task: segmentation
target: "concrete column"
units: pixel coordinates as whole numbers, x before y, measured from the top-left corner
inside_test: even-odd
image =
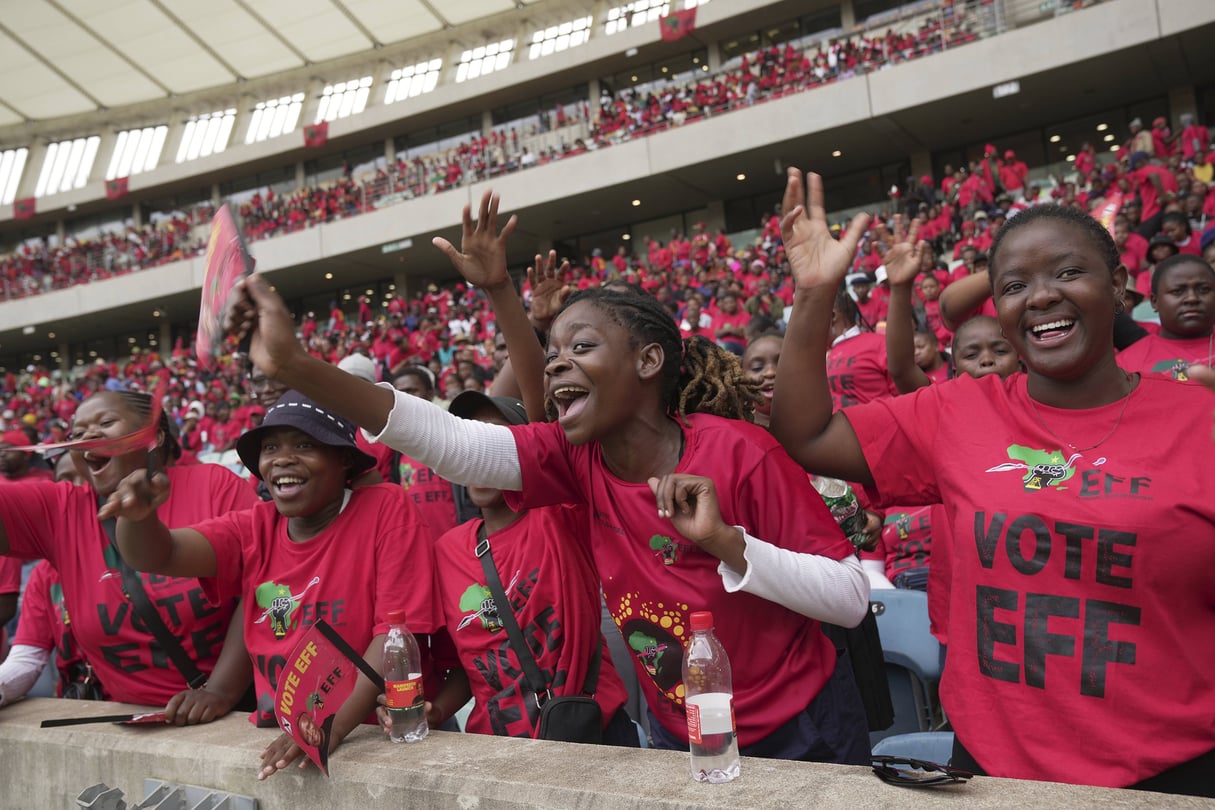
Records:
[[[482,115],[482,122],[481,127],[483,136],[487,136],[491,134],[493,125],[492,114],[489,110],[483,110]]]
[[[846,32],[851,30],[856,24],[855,14],[852,0],[844,0],[840,3],[841,21],[841,26]]]
[[[72,366],[71,355],[71,345],[65,342],[60,342],[57,347],[58,355],[58,366],[61,371],[66,372],[70,371]]]
[[[138,204],[133,204],[131,208],[131,217],[135,228],[141,228],[143,224],[142,215],[142,207]]]
[[[1180,115],[1184,114],[1197,115],[1197,102],[1195,88],[1191,85],[1170,89],[1168,94],[1169,106],[1169,118],[1170,126],[1174,132],[1180,132],[1179,119]]]
[[[411,291],[410,286],[410,277],[402,270],[396,270],[393,275],[393,282],[395,285],[395,294],[408,302]]]
[[[107,129],[98,134],[100,139],[95,159],[89,173],[89,181],[103,179],[113,157],[114,150],[117,144],[118,132],[112,129]]]
[[[717,41],[713,41],[706,44],[707,55],[706,59],[710,73],[715,73],[720,69],[722,60],[719,46]]]
[[[26,165],[14,199],[21,199],[34,196],[37,180],[42,170],[42,166],[46,156],[48,144],[45,139],[40,138],[29,144]]]
[[[213,206],[218,209],[222,201],[219,183],[213,183],[211,187],[211,201]]]
[[[172,352],[172,325],[167,313],[162,310],[162,314],[159,320],[158,339],[158,347],[163,358],[166,357]]]
[[[64,243],[66,235],[66,229],[65,222],[62,218],[56,221],[56,235],[59,246]]]
[[[391,166],[396,160],[396,154],[394,138],[390,137],[386,137],[384,140],[384,153],[386,161]]]
[[[910,157],[911,174],[916,177],[933,174],[933,166],[931,152],[924,150],[919,150],[912,153]]]
[[[297,190],[302,189],[306,186],[306,175],[304,162],[300,161],[295,164],[295,174],[296,188]]]

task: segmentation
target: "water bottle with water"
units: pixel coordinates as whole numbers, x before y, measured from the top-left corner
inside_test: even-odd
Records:
[[[692,634],[686,646],[683,661],[683,679],[688,726],[692,776],[697,782],[724,783],[738,778],[740,766],[732,699],[731,669],[725,650],[713,632],[713,617],[711,612],[701,611],[690,614]]]
[[[395,743],[420,741],[428,735],[428,726],[425,714],[425,699],[423,695],[420,653],[415,637],[405,626],[403,610],[388,612],[387,617],[390,627],[384,646],[383,660],[387,707],[391,725],[390,739]]]

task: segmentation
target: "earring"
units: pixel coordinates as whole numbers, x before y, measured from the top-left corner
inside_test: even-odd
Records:
[[[1115,305],[1114,310],[1115,314],[1125,314],[1125,306],[1123,300],[1118,300]]]

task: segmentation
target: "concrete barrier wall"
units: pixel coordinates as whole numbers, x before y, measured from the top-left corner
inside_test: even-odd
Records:
[[[474,809],[509,808],[700,808],[829,808],[986,807],[1157,808],[1211,807],[1211,802],[1148,793],[989,778],[947,788],[913,790],[885,785],[866,768],[744,759],[740,780],[721,786],[693,783],[684,753],[583,746],[436,732],[420,745],[392,745],[370,726],[356,730],[332,758],[328,780],[313,769],[283,771],[260,783],[255,778],[260,752],[278,732],[252,728],[244,715],[232,715],[210,725],[181,729],[173,727],[127,727],[105,724],[39,729],[42,719],[113,714],[138,709],[112,704],[39,699],[21,702],[0,712],[0,808],[66,808],[84,788],[100,783],[122,790],[129,805],[142,800],[145,777],[254,797],[262,810],[312,808],[331,810],[368,810],[373,807]]]

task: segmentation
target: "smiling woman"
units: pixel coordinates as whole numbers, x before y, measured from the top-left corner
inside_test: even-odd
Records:
[[[1127,374],[1114,361],[1113,322],[1126,276],[1111,238],[1097,222],[1067,207],[1041,206],[1019,214],[1001,232],[992,249],[992,282],[1001,330],[1025,360],[1026,374],[957,379],[900,397],[832,413],[824,361],[833,292],[851,262],[867,217],[860,215],[837,243],[825,223],[820,179],[811,174],[807,200],[800,171],[790,170],[782,234],[797,286],[798,305],[790,317],[773,408],[772,430],[805,469],[865,484],[876,505],[943,503],[952,538],[946,622],[950,649],[940,695],[957,737],[952,765],[996,775],[1212,796],[1215,749],[1209,729],[1215,706],[1208,668],[1215,655],[1215,609],[1208,597],[1209,573],[1215,562],[1215,501],[1205,428],[1215,407],[1215,395],[1201,386]],[[1175,537],[1204,538],[1179,554]],[[1161,673],[1168,673],[1169,690],[1160,689]]]
[[[182,640],[184,650],[202,672],[212,674],[204,690],[187,690],[186,678],[169,661],[152,653],[156,641],[125,595],[131,584],[112,543],[112,529],[98,520],[98,503],[113,493],[127,474],[147,466],[150,452],[178,493],[161,504],[161,517],[170,525],[186,525],[250,505],[255,500],[242,479],[216,465],[173,466],[180,451],[162,412],[155,448],[109,456],[96,451],[76,455],[89,483],[85,486],[45,481],[10,484],[0,489],[0,550],[25,558],[45,558],[57,570],[76,643],[111,699],[142,705],[168,705],[170,719],[180,724],[215,719],[230,710],[248,685],[250,675],[238,626],[233,635],[234,643],[221,646],[237,605],[233,597],[217,602],[218,610],[206,604],[199,581],[191,577],[136,577],[167,627]],[[151,397],[136,392],[106,392],[93,395],[78,408],[70,433],[73,439],[118,439],[145,427],[152,411]],[[18,697],[4,685],[7,700]]]

